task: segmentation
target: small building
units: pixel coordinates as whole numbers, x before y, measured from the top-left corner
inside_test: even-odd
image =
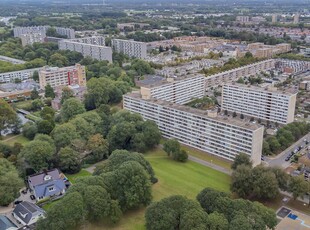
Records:
[[[310,90],[310,81],[302,81],[299,85],[299,89],[304,90]]]
[[[28,177],[28,185],[31,192],[35,197],[37,201],[39,201],[43,199],[54,197],[61,196],[66,193],[66,187],[65,182],[60,173],[58,169],[53,169],[51,170],[42,172]]]
[[[25,201],[24,201],[20,203],[16,205],[16,206],[12,213],[13,217],[24,226],[29,226],[35,223],[40,219],[38,218],[44,218],[45,216],[45,211],[36,205],[32,203]]]
[[[16,230],[18,229],[16,225],[11,222],[6,216],[0,215],[0,230]]]

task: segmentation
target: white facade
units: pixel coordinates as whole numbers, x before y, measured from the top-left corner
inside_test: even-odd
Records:
[[[273,59],[269,59],[267,60],[255,63],[241,67],[234,69],[226,71],[206,77],[205,79],[206,83],[206,88],[210,88],[210,87],[222,85],[226,83],[236,81],[241,77],[250,76],[250,75],[254,75],[263,71],[269,70],[275,68],[275,63],[277,62]]]
[[[55,28],[56,32],[61,35],[64,35],[68,37],[68,39],[72,39],[75,38],[75,33],[74,29],[61,27],[42,26],[34,26],[32,27],[16,27],[13,29],[14,33],[14,37],[21,37],[21,35],[26,34],[38,33],[45,34],[49,28]]]
[[[294,116],[297,93],[291,93],[278,91],[274,88],[266,88],[252,87],[240,84],[225,84],[222,89],[222,110],[234,112],[268,121],[275,122],[282,124],[286,124],[294,121]]]
[[[99,61],[106,60],[112,63],[112,51],[111,47],[108,47],[100,44],[104,44],[104,39],[94,39],[88,38],[86,39],[62,40],[58,42],[59,48],[61,50],[69,50],[79,52],[85,57],[88,56],[94,59],[101,60]]]
[[[86,75],[85,66],[81,66],[80,64],[76,64],[75,66],[63,67],[64,68],[52,67],[47,67],[49,66],[42,68],[39,72],[39,77],[40,89],[44,89],[46,85],[50,84],[49,85],[54,88],[58,86],[65,86],[73,84],[73,85],[76,84],[82,86],[86,86]],[[69,79],[74,79],[74,83],[69,81],[71,80]]]
[[[171,78],[171,82],[167,82],[158,86],[141,87],[141,93],[143,98],[146,99],[154,98],[163,100],[171,102],[178,104],[185,104],[189,102],[195,98],[200,98],[205,96],[205,77],[201,76],[197,76],[193,77],[189,77],[179,80],[177,79],[175,80]]]
[[[42,68],[34,68],[32,69],[28,69],[17,71],[2,73],[0,73],[0,82],[11,83],[9,82],[14,82],[15,79],[23,80],[27,80],[32,78],[33,74],[36,71],[38,71]]]
[[[22,34],[20,37],[22,42],[22,46],[31,45],[34,43],[43,43],[45,41],[46,35],[45,33],[41,32],[37,33]]]
[[[147,47],[146,43],[142,42],[139,42],[131,40],[113,39],[112,40],[112,46],[115,51],[119,53],[123,53],[129,56],[130,57],[135,57],[141,59],[145,59],[147,56]]]
[[[261,157],[264,126],[259,126],[251,123],[247,123],[239,119],[224,117],[217,115],[207,115],[205,111],[190,108],[190,107],[179,105],[156,99],[151,99],[145,100],[141,98],[140,94],[133,93],[124,95],[123,105],[124,109],[138,113],[145,119],[154,121],[158,126],[164,137],[177,139],[182,143],[209,153],[232,161],[240,152],[245,153],[252,158],[253,165],[257,165],[261,163]]]

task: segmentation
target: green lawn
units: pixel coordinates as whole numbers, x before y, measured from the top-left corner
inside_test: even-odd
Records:
[[[11,136],[13,135],[9,135],[5,137],[4,138],[4,139],[0,141],[1,142],[8,145],[13,146],[15,142],[19,143],[23,145],[27,144],[30,140],[25,137],[21,135]]]
[[[159,149],[150,153],[146,155],[146,159],[151,163],[159,182],[153,186],[153,192],[154,200],[159,200],[164,197],[174,194],[184,195],[190,198],[194,199],[201,190],[206,187],[211,187],[223,191],[229,191],[230,180],[229,176],[225,174],[191,161],[184,163],[177,162],[172,160],[167,157],[163,150]]]
[[[187,151],[188,154],[192,156],[200,159],[214,164],[222,167],[227,169],[231,169],[231,162],[222,158],[210,154],[199,150],[185,145],[181,144],[181,148]],[[163,137],[160,141],[161,146],[162,145],[165,143],[166,139],[164,138]]]
[[[149,153],[144,157],[150,162],[155,172],[156,177],[160,180],[152,188],[154,202],[168,196],[178,194],[187,196],[188,198],[195,199],[196,195],[205,187],[211,187],[223,191],[229,192],[230,181],[230,177],[225,174],[191,161],[184,163],[175,162],[167,157],[163,150],[157,149]],[[104,224],[94,224],[87,226],[87,229],[92,230],[114,229],[123,230],[139,230],[145,229],[144,224],[144,214],[145,208],[142,208],[125,213],[121,220],[117,225],[111,226]]]
[[[71,183],[74,184],[76,179],[80,177],[90,176],[91,174],[91,173],[83,169],[78,173],[74,174],[66,174],[66,176]]]

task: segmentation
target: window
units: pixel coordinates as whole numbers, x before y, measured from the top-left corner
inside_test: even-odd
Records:
[[[56,189],[54,187],[50,187],[48,188],[49,192],[54,191]]]

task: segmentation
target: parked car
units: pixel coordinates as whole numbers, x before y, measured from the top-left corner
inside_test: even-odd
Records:
[[[24,201],[18,200],[13,203],[16,205],[20,203]]]
[[[34,195],[30,195],[31,200],[35,200],[35,196]]]

